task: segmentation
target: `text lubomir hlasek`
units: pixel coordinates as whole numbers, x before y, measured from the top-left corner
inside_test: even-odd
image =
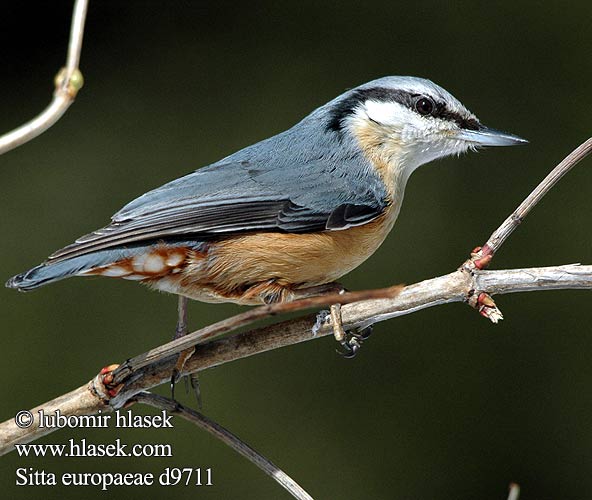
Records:
[[[99,410],[98,415],[63,415],[59,409],[51,413],[46,413],[42,409],[38,411],[38,420],[40,428],[106,428],[112,423],[118,428],[173,428],[172,419],[172,415],[168,415],[164,409],[160,414],[154,415],[141,415],[135,414],[130,410],[125,411],[117,410],[112,414],[104,414]]]

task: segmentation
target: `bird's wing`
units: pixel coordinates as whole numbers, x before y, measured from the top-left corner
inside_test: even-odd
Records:
[[[344,229],[369,222],[381,214],[388,203],[386,192],[367,169],[361,169],[358,162],[331,165],[307,163],[296,168],[275,168],[267,162],[237,161],[223,161],[198,170],[141,196],[116,213],[108,226],[80,238],[74,243],[54,253],[48,260],[60,260],[106,248],[157,240],[207,240],[225,235],[256,231],[280,231],[297,233]]]

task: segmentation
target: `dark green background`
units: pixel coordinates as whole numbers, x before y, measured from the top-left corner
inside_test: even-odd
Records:
[[[358,289],[413,282],[450,272],[500,223],[562,157],[590,135],[592,54],[590,2],[508,2],[494,2],[175,2],[91,2],[81,66],[87,82],[74,106],[49,132],[0,158],[1,281],[42,261],[50,252],[103,225],[121,205],[147,190],[287,128],[316,107],[350,87],[386,74],[426,76],[449,90],[489,125],[529,138],[529,147],[488,150],[427,165],[412,176],[396,229],[375,256],[343,280],[349,288]],[[592,499],[592,344],[589,291],[559,291],[501,296],[497,300],[507,319],[495,327],[461,304],[433,308],[378,325],[374,336],[353,362],[335,355],[333,340],[327,338],[245,359],[202,374],[206,413],[241,436],[298,480],[317,499],[504,499],[510,480],[522,484],[522,499]],[[103,279],[72,279],[26,295],[0,288],[2,347],[0,396],[3,420],[82,384],[106,364],[117,362],[167,341],[174,327],[176,298],[152,292],[131,282]],[[32,467],[49,471],[159,471],[165,466],[213,467],[215,486],[208,488],[112,488],[110,498],[288,498],[272,480],[204,432],[179,420],[172,431],[83,430],[57,432],[39,442],[63,443],[73,436],[95,442],[171,442],[174,459],[24,459],[13,453],[0,459],[2,491],[6,498],[105,498],[97,489],[14,487],[16,467]],[[37,114],[49,102],[53,76],[65,59],[71,2],[24,3],[3,7],[0,23],[0,130],[9,130]],[[592,164],[589,159],[558,185],[506,244],[493,263],[493,269],[592,262],[591,214]],[[194,329],[240,311],[235,305],[190,305],[190,325]]]

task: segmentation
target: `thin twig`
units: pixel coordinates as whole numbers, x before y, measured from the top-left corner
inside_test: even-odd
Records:
[[[491,262],[494,255],[508,238],[537,204],[561,178],[582,160],[592,152],[592,139],[591,137],[574,150],[557,165],[514,211],[492,234],[483,246],[475,248],[468,259],[462,264],[460,269],[469,272],[487,268]],[[498,323],[503,318],[503,314],[485,288],[475,288],[467,301],[473,308],[477,309],[480,314],[494,323]]]
[[[88,0],[76,0],[74,7],[68,51],[66,66],[67,75],[70,77],[79,66],[80,56],[81,52],[85,21],[88,7]]]
[[[509,487],[509,492],[507,500],[519,500],[520,492],[520,487],[519,485],[515,483],[511,483]]]
[[[250,461],[275,480],[294,497],[301,500],[313,500],[311,496],[295,481],[282,470],[224,427],[202,414],[192,409],[188,408],[173,400],[165,397],[146,392],[142,392],[134,396],[133,401],[149,405],[164,410],[172,414],[177,415],[202,428],[226,444],[241,455]]]
[[[79,63],[85,22],[88,4],[88,0],[76,0],[74,7],[70,35],[66,66],[60,70],[55,79],[55,89],[52,100],[46,109],[35,118],[12,131],[0,137],[0,154],[7,152],[33,139],[45,131],[57,122],[73,102],[77,93],[83,85],[83,77],[78,67]]]
[[[573,168],[577,164],[592,152],[592,138],[589,138],[574,150],[557,165],[530,194],[506,220],[492,234],[480,250],[479,254],[473,257],[472,261],[486,260],[480,268],[486,267],[491,258],[537,204],[559,180]]]

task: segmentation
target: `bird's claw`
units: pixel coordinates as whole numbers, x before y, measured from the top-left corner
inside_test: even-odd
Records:
[[[190,390],[192,389],[196,399],[198,410],[202,411],[202,405],[201,390],[199,380],[197,373],[192,373],[184,377],[185,389],[186,394],[189,394]]]
[[[202,404],[201,391],[199,381],[197,374],[193,373],[184,376],[183,378],[185,387],[185,393],[189,394],[190,390],[192,389],[194,393],[199,410],[203,409],[202,408]],[[175,401],[175,387],[181,376],[180,372],[177,368],[173,368],[170,381],[171,397]]]
[[[180,371],[176,367],[172,370],[171,374],[170,385],[171,395],[171,399],[175,400],[175,386],[178,381],[179,381],[180,377]]]
[[[360,339],[362,340],[366,340],[370,337],[373,332],[373,325],[366,326],[368,327],[358,329],[354,334],[355,335]]]
[[[354,337],[344,339],[341,343],[342,350],[336,349],[337,353],[346,359],[351,359],[355,357],[358,351],[361,347],[361,344]]]
[[[344,339],[340,343],[343,350],[336,350],[336,352],[346,359],[351,359],[355,357],[357,353],[361,348],[364,341],[368,339],[371,334],[373,329],[371,325],[366,328],[347,333]]]
[[[369,338],[373,330],[373,326],[370,325],[364,328],[360,328],[347,332],[344,329],[341,317],[341,304],[332,304],[330,311],[324,310],[320,311],[317,315],[315,324],[312,328],[312,333],[315,337],[322,327],[327,323],[329,319],[333,327],[334,335],[341,347],[335,351],[345,358],[350,359],[356,356],[361,347],[363,342]]]

